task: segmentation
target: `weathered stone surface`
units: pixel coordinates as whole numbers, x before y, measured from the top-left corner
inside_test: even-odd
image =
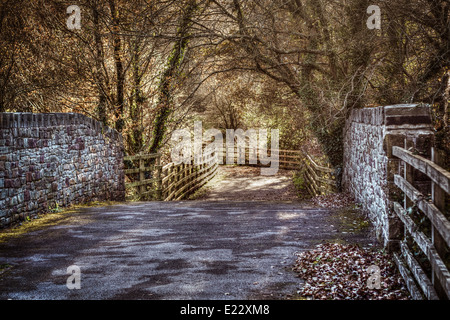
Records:
[[[69,113],[40,114],[24,113],[0,113],[0,198],[2,205],[0,209],[0,228],[7,226],[19,219],[45,211],[56,203],[60,206],[98,200],[119,200],[124,199],[123,148],[122,136],[115,130],[103,127],[100,123],[81,114]],[[102,180],[95,180],[99,175]]]
[[[422,105],[399,105],[353,110],[347,121],[344,140],[344,156],[343,187],[352,194],[368,213],[375,226],[377,235],[386,248],[390,249],[398,246],[398,241],[401,237],[403,229],[401,224],[391,208],[391,201],[396,201],[404,196],[393,182],[394,174],[398,174],[402,168],[400,160],[392,154],[392,146],[399,146],[406,149],[410,148],[426,157],[430,155],[430,151],[434,141],[434,136],[430,126],[431,120],[429,107]],[[422,180],[423,176],[416,174],[417,180]]]

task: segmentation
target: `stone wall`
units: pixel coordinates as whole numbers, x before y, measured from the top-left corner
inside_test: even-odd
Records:
[[[434,139],[431,123],[430,108],[425,105],[395,105],[381,107],[353,110],[347,122],[344,134],[344,166],[342,182],[344,190],[350,192],[368,214],[375,227],[379,239],[387,249],[395,249],[404,232],[401,223],[391,208],[391,201],[404,198],[401,192],[394,184],[394,174],[401,172],[399,159],[392,155],[392,146],[399,146],[409,148],[429,158]],[[423,179],[422,186],[425,192],[429,185],[427,179]],[[415,179],[422,180],[421,175],[417,174]]]
[[[54,208],[94,201],[113,200],[123,200],[125,195],[123,164],[123,144],[122,137],[117,131],[103,126],[98,122],[83,115],[72,113],[52,113],[44,114],[22,113],[0,113],[0,228]]]

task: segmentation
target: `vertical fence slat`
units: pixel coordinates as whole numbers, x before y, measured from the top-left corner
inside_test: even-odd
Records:
[[[161,159],[159,156],[157,159],[157,170],[156,174],[157,184],[157,200],[162,200],[162,172]]]
[[[145,179],[145,165],[144,160],[145,159],[141,158],[139,160],[139,182],[143,182]],[[140,194],[143,194],[145,191],[145,185],[142,185],[138,188],[140,188]]]

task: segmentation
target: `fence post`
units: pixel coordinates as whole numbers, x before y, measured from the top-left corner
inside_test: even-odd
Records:
[[[161,160],[161,156],[158,156],[156,160],[157,166],[156,178],[157,180],[157,200],[161,201],[162,199],[162,171]]]
[[[145,180],[145,165],[144,160],[141,156],[139,159],[139,181],[141,182]],[[145,191],[145,185],[141,185],[139,188],[141,196]]]
[[[185,174],[186,164],[184,163],[182,163],[177,179],[178,184],[182,179],[183,179]],[[179,185],[176,186],[179,188]]]
[[[193,166],[190,165],[189,167],[188,174],[189,178],[187,182],[187,185],[189,182],[190,184],[193,179],[192,176],[193,170]]]
[[[171,186],[172,182],[173,184],[173,175],[172,175],[174,170],[173,166],[170,166],[168,169],[167,174],[169,177],[169,179],[167,179],[167,188],[165,188],[165,190],[164,199],[165,199],[170,195],[172,187]]]
[[[445,198],[446,194],[437,184],[432,181],[431,184],[431,194],[433,203],[441,212],[445,212]],[[439,233],[435,228],[434,224],[430,224],[432,225],[431,239],[432,237],[432,243],[440,257],[445,258],[446,251],[446,247],[445,242],[442,237]],[[436,291],[436,293],[440,299],[446,297],[445,292],[440,283],[433,269],[432,276],[432,282]],[[440,155],[433,146],[431,149],[431,161],[439,165],[443,165],[443,160]]]

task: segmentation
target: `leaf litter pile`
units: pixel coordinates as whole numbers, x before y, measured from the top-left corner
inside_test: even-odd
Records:
[[[409,300],[409,295],[405,284],[394,263],[387,254],[379,252],[365,250],[356,245],[346,245],[335,243],[319,244],[316,249],[299,253],[293,270],[306,282],[298,294],[303,297],[314,300],[386,300]],[[369,277],[375,276],[367,271],[370,266],[379,266],[379,289],[368,284]]]
[[[353,205],[355,205],[353,197],[350,194],[346,193],[331,193],[333,194],[324,195],[320,195],[312,198],[311,201],[312,201],[314,205],[321,207],[328,208],[344,208]]]

